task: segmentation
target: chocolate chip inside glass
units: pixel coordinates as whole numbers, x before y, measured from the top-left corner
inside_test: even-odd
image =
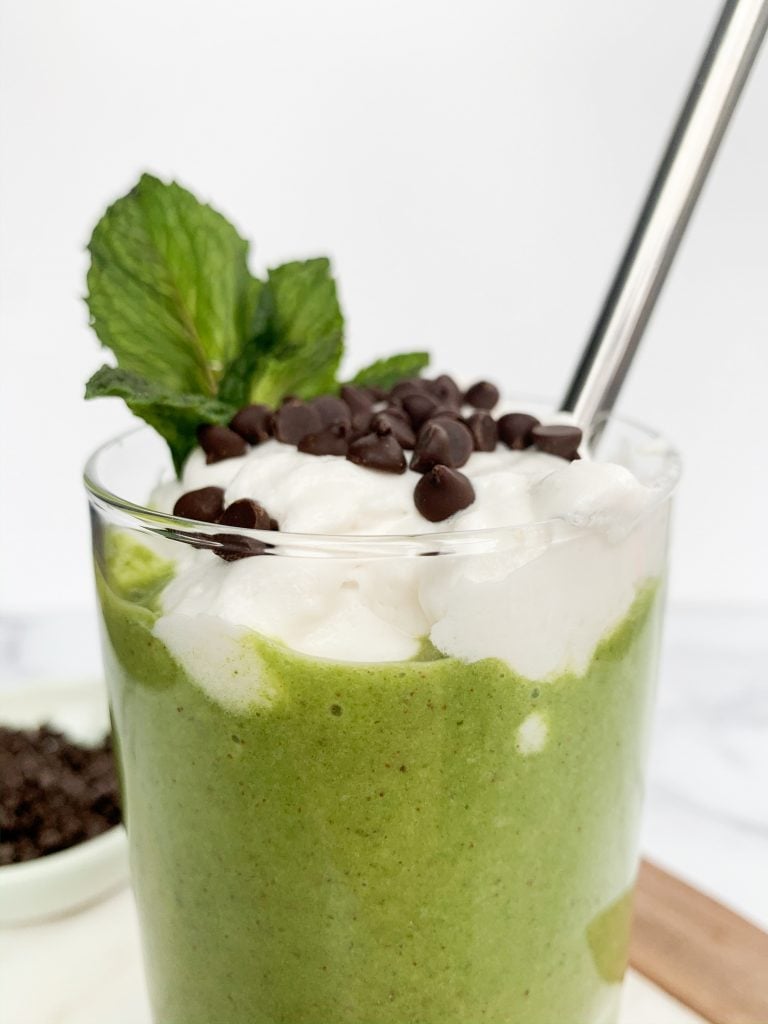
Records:
[[[424,352],[383,358],[350,378],[339,374],[343,322],[327,260],[286,263],[259,280],[248,272],[246,244],[222,217],[181,188],[146,176],[99,221],[90,244],[89,303],[94,329],[116,358],[88,383],[88,396],[119,395],[149,424],[99,449],[87,469],[105,655],[153,1014],[156,1024],[537,1024],[614,1022],[626,959],[644,760],[664,587],[670,497],[677,477],[677,456],[650,431],[615,420],[603,431],[600,462],[569,416],[516,400],[497,382],[429,373]]]

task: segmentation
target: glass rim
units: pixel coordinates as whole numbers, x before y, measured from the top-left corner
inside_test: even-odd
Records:
[[[551,537],[566,529],[572,535],[575,525],[564,516],[554,516],[543,520],[518,522],[479,529],[406,534],[334,534],[269,531],[227,526],[226,535],[252,538],[265,545],[271,554],[325,554],[340,557],[402,556],[419,554],[470,553],[498,550],[511,537],[518,541],[523,534],[545,530]],[[83,481],[91,505],[120,519],[123,525],[181,542],[214,549],[223,545],[222,526],[184,518],[155,510],[122,497],[100,482],[99,461],[117,446],[139,433],[154,433],[153,428],[141,423],[100,444],[87,459],[83,472]],[[654,498],[634,517],[630,529],[648,516],[673,495],[681,474],[681,458],[678,451],[658,432],[633,418],[612,414],[597,421],[600,427],[615,423],[644,435],[646,443],[663,445],[658,454],[663,461],[663,469],[652,483]]]

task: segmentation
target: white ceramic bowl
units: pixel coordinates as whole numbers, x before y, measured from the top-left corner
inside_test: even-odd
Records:
[[[126,884],[129,876],[126,833],[121,825],[63,851],[18,864],[0,866],[0,925],[5,926],[32,922],[62,915],[101,898]],[[103,682],[93,681],[76,683],[26,683],[10,691],[0,693],[0,722],[19,728],[32,728],[48,722],[81,743],[97,743],[108,731],[109,719]]]

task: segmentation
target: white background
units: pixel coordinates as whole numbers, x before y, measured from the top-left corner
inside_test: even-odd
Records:
[[[84,404],[82,382],[103,360],[81,303],[89,230],[108,201],[128,188],[143,168],[178,178],[221,207],[256,244],[255,268],[291,257],[330,253],[342,283],[352,367],[399,348],[428,347],[440,367],[497,378],[511,389],[558,395],[587,331],[718,5],[712,0],[471,0],[347,0],[256,2],[169,0],[2,0],[0,38],[0,342],[0,612],[11,613],[91,602],[87,523],[79,476],[87,452],[131,420],[116,400]],[[768,211],[768,53],[746,93],[621,402],[621,409],[659,426],[681,446],[687,466],[678,509],[672,593],[677,600],[751,605],[766,600],[768,479],[768,334],[766,228]]]

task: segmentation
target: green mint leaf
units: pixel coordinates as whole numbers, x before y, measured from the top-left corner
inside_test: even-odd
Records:
[[[225,369],[218,388],[218,397],[222,400],[241,407],[250,401],[252,383],[265,354],[272,346],[271,322],[274,306],[271,289],[267,284],[256,279],[251,280],[253,313],[248,328],[248,339],[239,352],[230,362]]]
[[[176,183],[166,184],[146,173],[129,193],[111,205],[96,226],[88,247],[91,255],[87,301],[93,326],[103,345],[113,350],[119,366],[178,392],[215,395],[221,373],[253,336],[250,332],[259,298],[247,266],[248,245],[223,216]]]
[[[272,307],[266,332],[261,336],[258,354],[254,354],[250,393],[250,401],[275,404],[287,393],[306,398],[335,389],[337,369],[343,353],[343,318],[329,261],[324,257],[300,262],[291,262],[269,271],[268,285]]]
[[[169,445],[175,469],[180,474],[185,460],[196,444],[196,430],[203,423],[226,423],[236,410],[236,406],[204,394],[178,392],[150,381],[140,374],[120,368],[103,366],[87,381],[85,394],[86,400],[101,397],[119,397],[125,400],[131,411],[157,430]]]
[[[367,367],[358,371],[350,383],[356,386],[365,387],[378,387],[389,389],[401,380],[417,376],[426,368],[430,361],[430,356],[426,351],[400,354],[378,360]]]

